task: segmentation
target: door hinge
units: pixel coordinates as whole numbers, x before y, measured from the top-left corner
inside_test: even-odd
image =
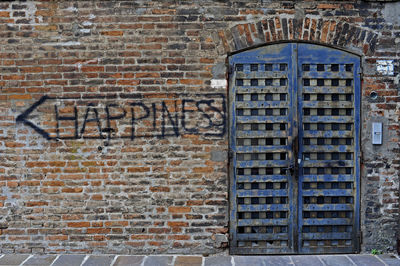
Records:
[[[233,65],[230,64],[228,68],[228,73],[230,76],[233,72]]]
[[[233,150],[231,149],[229,149],[228,152],[228,158],[229,160],[233,158],[234,154]]]
[[[362,67],[359,67],[358,69],[358,73],[357,73],[359,76],[360,80],[363,80],[363,71]]]

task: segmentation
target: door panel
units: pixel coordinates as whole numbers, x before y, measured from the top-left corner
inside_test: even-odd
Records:
[[[299,253],[332,253],[357,251],[358,246],[357,235],[358,229],[358,183],[359,170],[358,166],[359,134],[359,58],[349,53],[320,46],[307,44],[286,43],[263,47],[230,56],[231,113],[230,119],[231,175],[230,227],[231,233],[231,253],[236,254]]]
[[[231,64],[234,70],[231,82],[234,82],[232,94],[231,131],[231,147],[233,154],[233,175],[232,192],[235,196],[231,202],[231,230],[235,245],[231,247],[233,253],[252,254],[261,253],[289,253],[293,251],[293,207],[288,200],[294,197],[292,178],[287,170],[293,161],[292,143],[293,139],[293,103],[297,100],[293,89],[294,79],[291,72],[294,66],[292,56],[294,45],[290,44],[283,44],[274,46],[265,47],[238,54],[231,58]]]
[[[299,108],[299,139],[301,140],[299,154],[299,191],[298,195],[299,209],[299,236],[298,249],[300,253],[330,253],[353,252],[358,250],[358,188],[359,164],[358,160],[359,140],[359,81],[360,61],[359,57],[345,52],[315,45],[305,44],[298,44]]]

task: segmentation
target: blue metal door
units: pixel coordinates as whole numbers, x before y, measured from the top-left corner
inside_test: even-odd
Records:
[[[231,186],[230,215],[231,253],[236,254],[303,253],[338,253],[358,251],[359,213],[359,132],[360,58],[350,53],[322,46],[302,43],[286,43],[262,47],[232,55],[230,59],[230,109]]]

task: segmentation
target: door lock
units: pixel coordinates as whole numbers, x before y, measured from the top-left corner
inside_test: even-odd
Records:
[[[289,170],[291,176],[293,176],[295,173],[296,168],[295,164],[291,163],[293,164],[288,165],[290,166],[286,168],[282,168],[285,170]]]

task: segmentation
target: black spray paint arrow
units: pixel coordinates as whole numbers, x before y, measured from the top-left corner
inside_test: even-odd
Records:
[[[49,140],[52,139],[48,133],[41,128],[31,122],[32,121],[27,120],[28,115],[34,111],[37,107],[45,102],[49,97],[47,96],[42,96],[39,101],[36,102],[30,107],[21,114],[16,118],[16,122],[21,123],[21,122],[30,127],[47,139]]]

